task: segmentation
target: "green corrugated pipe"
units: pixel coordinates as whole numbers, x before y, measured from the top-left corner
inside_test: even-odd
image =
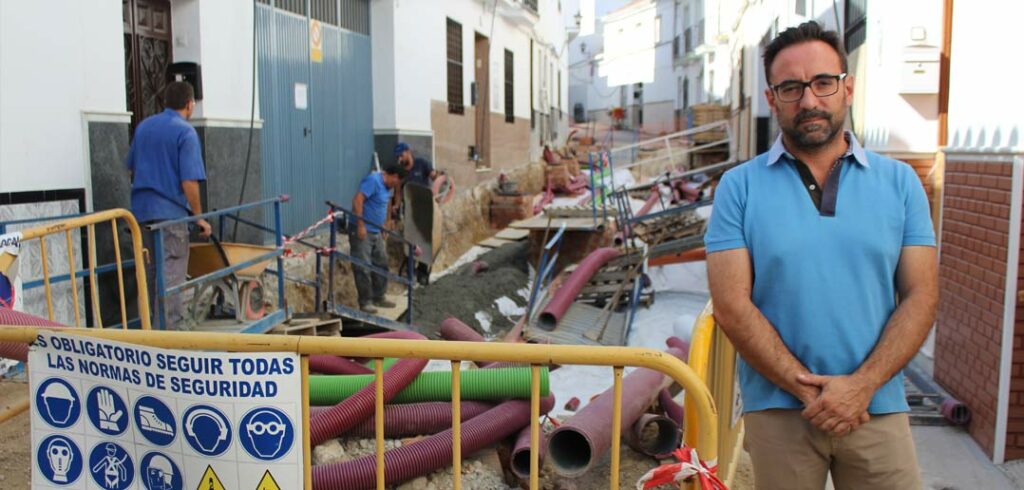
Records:
[[[384,370],[387,370],[399,360],[398,358],[384,358],[383,362],[383,366]],[[372,370],[375,369],[374,364],[374,360],[370,360],[362,364],[366,367]]]
[[[529,367],[513,367],[509,368],[477,369],[461,371],[461,400],[490,401],[509,399],[528,399],[530,395],[531,371]],[[334,405],[347,398],[374,381],[374,375],[315,375],[309,377],[310,403],[315,406]],[[433,401],[451,401],[451,374],[448,370],[422,373],[393,399],[389,403],[407,403]],[[540,397],[549,395],[549,377],[548,369],[545,365],[541,368],[540,385]]]

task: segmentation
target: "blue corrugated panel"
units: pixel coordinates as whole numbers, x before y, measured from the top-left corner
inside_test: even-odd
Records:
[[[325,200],[331,199],[345,205],[351,201],[360,179],[370,169],[373,147],[372,116],[372,92],[369,36],[337,28],[328,24],[323,25],[323,62],[310,63],[308,35],[308,18],[258,5],[257,10],[260,116],[264,121],[262,136],[263,193],[267,196],[289,194],[292,200],[282,208],[285,233],[291,234],[322,218],[326,212]],[[307,88],[307,109],[296,109],[295,84],[305,84]]]

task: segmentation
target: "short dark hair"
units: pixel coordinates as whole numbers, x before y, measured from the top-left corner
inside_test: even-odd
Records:
[[[847,72],[848,68],[846,52],[839,35],[836,31],[827,30],[815,21],[808,21],[798,26],[789,28],[778,34],[765,49],[763,55],[766,80],[770,83],[771,67],[774,60],[780,51],[787,47],[805,42],[818,41],[824,42],[836,52],[840,59],[843,72]]]
[[[185,109],[189,101],[194,99],[194,89],[190,83],[182,81],[176,81],[168,84],[164,90],[165,107],[175,110],[181,110]]]
[[[406,177],[407,173],[405,168],[397,163],[388,164],[383,167],[382,170],[385,174],[396,175],[403,179]]]

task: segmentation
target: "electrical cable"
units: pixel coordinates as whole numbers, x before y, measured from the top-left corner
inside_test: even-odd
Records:
[[[253,0],[252,45],[252,64],[251,95],[250,120],[246,157],[241,186],[237,205],[242,205],[243,203],[250,168],[253,136],[254,132],[255,116],[257,64],[257,0]],[[232,234],[232,241],[236,240],[239,221],[235,220],[233,225]]]

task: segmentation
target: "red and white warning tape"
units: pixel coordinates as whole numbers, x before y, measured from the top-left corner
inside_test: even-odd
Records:
[[[336,212],[334,213],[329,213],[322,219],[316,222],[293,236],[285,238],[283,243],[280,248],[284,250],[283,254],[284,258],[302,258],[312,253],[326,255],[336,250],[329,247],[322,247],[301,252],[295,252],[290,246],[310,234],[324,224],[332,221],[343,213]]]
[[[648,490],[663,485],[688,479],[696,476],[702,490],[728,490],[724,483],[716,476],[717,466],[715,461],[707,462],[701,461],[695,449],[684,446],[672,453],[680,462],[660,466],[649,471],[639,479],[636,486],[637,490]]]

